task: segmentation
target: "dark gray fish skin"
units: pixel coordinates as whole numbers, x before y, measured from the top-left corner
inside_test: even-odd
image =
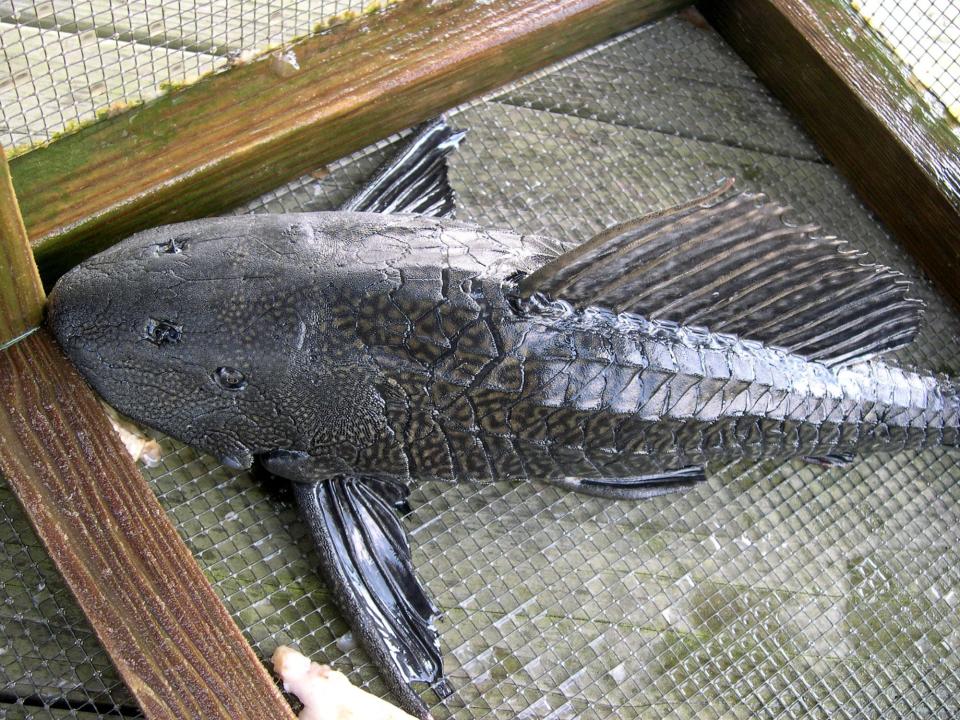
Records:
[[[98,393],[118,410],[242,469],[257,460],[268,470],[291,480],[337,602],[407,712],[430,717],[411,683],[429,682],[441,696],[447,693],[432,606],[416,579],[397,512],[411,483],[422,481],[545,480],[569,489],[610,498],[637,499],[684,489],[703,479],[703,464],[745,458],[802,456],[829,463],[851,454],[958,443],[960,408],[955,384],[871,362],[830,367],[763,343],[633,314],[590,304],[590,297],[631,297],[616,275],[621,253],[666,275],[661,284],[681,300],[687,296],[657,256],[649,257],[649,233],[673,249],[671,235],[699,222],[717,246],[699,266],[721,284],[754,240],[749,228],[779,219],[776,212],[755,217],[736,201],[727,206],[671,214],[626,225],[570,252],[563,242],[419,216],[344,212],[219,218],[157,228],[136,235],[80,265],[62,278],[49,298],[49,323],[61,345]],[[859,265],[829,271],[839,287],[847,274],[867,279],[839,299],[781,271],[776,278],[778,303],[797,305],[789,336],[826,357],[858,358],[861,335],[869,353],[898,346],[913,336],[917,309],[883,271]],[[729,324],[753,307],[775,341],[777,306],[753,301],[771,295],[763,279],[751,278],[746,290],[722,293]],[[817,245],[797,230],[780,232],[799,254]],[[820,314],[834,322],[827,333],[808,326]],[[611,268],[596,278],[593,252]],[[881,322],[860,328],[860,316]],[[555,298],[535,291],[541,281]]]
[[[500,479],[628,478],[743,457],[822,456],[957,443],[958,403],[954,385],[874,362],[832,369],[756,342],[595,308],[576,310],[562,301],[517,298],[513,278],[532,271],[558,251],[556,242],[422,217],[355,213],[321,213],[214,219],[142,232],[65,275],[50,298],[50,322],[61,344],[97,391],[120,411],[240,467],[249,467],[254,457],[280,450],[308,455],[315,478],[346,474],[414,480],[486,481]]]

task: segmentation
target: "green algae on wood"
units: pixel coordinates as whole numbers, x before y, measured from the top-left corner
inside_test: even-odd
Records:
[[[483,4],[457,0],[440,4],[419,0],[408,0],[292,46],[300,71],[280,78],[269,61],[251,62],[83,129],[73,135],[16,159],[11,166],[42,277],[48,283],[81,259],[138,230],[155,225],[215,214],[532,70],[594,44],[610,36],[688,4],[685,0],[497,0]]]
[[[36,266],[33,259],[20,211],[11,181],[9,168],[2,148],[0,148],[0,347],[37,327],[41,320],[45,298]]]

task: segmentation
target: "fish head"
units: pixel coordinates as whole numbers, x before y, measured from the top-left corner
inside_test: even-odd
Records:
[[[290,359],[296,354],[289,345],[297,337],[296,316],[291,316],[282,276],[264,255],[250,251],[251,243],[235,217],[160,227],[142,232],[78,265],[60,279],[49,297],[48,323],[64,351],[94,389],[109,404],[135,420],[169,434],[238,468],[249,467],[256,453],[289,446],[296,436],[293,414],[282,409],[283,402],[298,393]]]

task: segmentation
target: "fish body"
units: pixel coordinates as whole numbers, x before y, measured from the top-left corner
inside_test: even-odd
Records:
[[[823,457],[957,442],[958,402],[953,385],[873,361],[835,369],[763,343],[597,307],[578,309],[561,300],[521,296],[516,277],[535,270],[561,249],[556,241],[420,216],[336,212],[227,218],[183,224],[144,233],[105,252],[63,280],[49,308],[58,338],[98,391],[124,413],[212,453],[236,467],[249,467],[256,456],[282,450],[310,456],[317,477],[345,474],[392,477],[398,481],[588,480],[656,475],[710,462],[762,457]],[[92,322],[123,306],[125,326],[91,344],[89,326],[73,319],[82,305]],[[242,373],[242,388],[225,386],[220,368]],[[112,352],[123,362],[104,361]]]
[[[242,469],[256,463],[292,481],[338,602],[406,709],[425,717],[427,710],[410,683],[427,682],[446,694],[432,604],[416,581],[398,514],[412,483],[433,480],[474,482],[544,480],[582,493],[636,500],[692,486],[712,461],[799,456],[829,463],[867,452],[957,444],[960,407],[955,383],[884,365],[876,356],[911,340],[920,310],[894,275],[780,220],[782,210],[754,196],[742,195],[712,204],[696,203],[612,228],[583,245],[418,215],[358,211],[217,218],[146,230],[82,264],[61,279],[50,298],[49,321],[63,348],[97,391],[120,411]]]

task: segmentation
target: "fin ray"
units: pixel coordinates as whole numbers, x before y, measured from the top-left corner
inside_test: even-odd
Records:
[[[409,684],[415,682],[442,683],[442,665],[438,634],[433,624],[437,611],[415,576],[409,545],[395,507],[406,498],[405,487],[383,488],[383,481],[341,476],[313,483],[295,482],[295,493],[321,559],[322,568],[340,608],[367,650],[379,660],[385,679],[406,709],[421,717],[429,715],[426,705]]]
[[[538,293],[582,307],[595,306],[724,332],[778,346],[830,365],[859,362],[910,343],[919,327],[922,302],[907,297],[909,285],[897,271],[864,261],[865,256],[832,237],[818,236],[815,224],[792,225],[783,220],[788,208],[767,201],[762,195],[742,193],[712,204],[698,201],[609,228],[582,245],[555,258],[521,280],[519,288],[522,298]]]
[[[448,217],[454,211],[454,192],[448,180],[447,156],[457,148],[466,131],[452,129],[441,117],[419,127],[411,139],[400,151],[377,170],[372,179],[341,207],[342,211],[393,213],[412,213],[433,217]]]

